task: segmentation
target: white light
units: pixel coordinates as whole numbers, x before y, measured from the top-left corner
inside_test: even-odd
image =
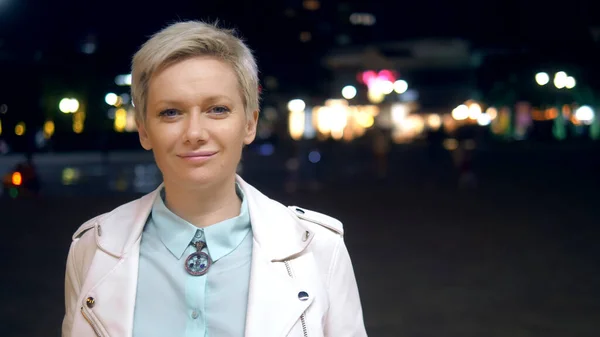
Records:
[[[105,96],[105,100],[106,104],[113,106],[114,105],[118,102],[118,96],[114,93],[109,93]]]
[[[469,107],[469,118],[473,120],[477,120],[480,115],[482,114],[482,110],[481,106],[477,103],[472,103]]]
[[[452,117],[456,120],[464,120],[468,118],[469,116],[469,109],[466,105],[462,104],[455,108],[452,112]]]
[[[63,98],[59,103],[59,110],[64,113],[69,113],[70,111],[70,99],[66,98]]]
[[[132,75],[130,74],[126,74],[122,75],[118,75],[115,79],[115,84],[119,85],[120,86],[131,86],[132,80]]]
[[[567,83],[567,78],[568,78],[566,73],[562,71],[555,73],[554,81],[553,81],[556,88],[560,89],[565,88],[565,87]]]
[[[477,123],[481,126],[486,126],[490,124],[492,119],[490,115],[486,113],[481,113],[477,118]]]
[[[382,93],[387,95],[394,91],[394,85],[391,81],[385,80],[380,82],[380,89]]]
[[[72,113],[76,112],[79,108],[79,103],[77,99],[71,98],[63,98],[59,103],[59,110],[64,113]]]
[[[574,77],[570,76],[569,75],[566,79],[565,83],[565,87],[568,89],[573,89],[576,85],[576,81]]]
[[[394,91],[399,94],[401,94],[405,93],[408,89],[408,83],[404,80],[397,80],[394,84]]]
[[[357,89],[353,86],[350,85],[346,86],[342,89],[342,96],[346,99],[351,99],[355,97],[357,93]]]
[[[575,113],[575,118],[585,124],[591,124],[594,118],[595,114],[592,108],[584,105],[578,108]]]
[[[548,84],[550,79],[548,74],[545,72],[540,72],[535,75],[535,79],[538,85],[542,86]]]
[[[300,112],[305,110],[306,105],[304,101],[300,99],[294,99],[290,101],[289,102],[287,106],[290,111],[295,112]]]

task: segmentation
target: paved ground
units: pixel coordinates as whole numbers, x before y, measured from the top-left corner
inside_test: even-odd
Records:
[[[598,336],[600,329],[600,249],[597,243],[600,232],[598,161],[593,151],[511,150],[480,152],[475,163],[480,180],[479,188],[474,190],[456,190],[448,157],[430,161],[431,153],[415,150],[394,152],[391,163],[395,178],[374,182],[366,172],[338,159],[319,171],[325,183],[319,191],[302,190],[291,194],[284,192],[283,171],[275,166],[263,168],[280,174],[260,174],[261,165],[247,164],[247,178],[267,193],[287,204],[295,204],[327,212],[343,220],[347,231],[346,240],[354,262],[370,336],[442,337],[522,337]],[[72,231],[84,220],[132,198],[135,194],[110,191],[108,179],[98,176],[94,186],[105,186],[104,193],[84,193],[74,186],[69,193],[55,193],[36,200],[0,200],[0,221],[2,230],[0,294],[0,336],[30,337],[59,336],[63,305],[63,283],[64,261]],[[132,170],[129,163],[109,168],[109,176],[119,176],[114,172]]]

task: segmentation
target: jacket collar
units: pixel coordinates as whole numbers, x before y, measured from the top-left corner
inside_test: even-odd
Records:
[[[267,197],[237,175],[236,180],[248,201],[248,206],[254,239],[255,243],[263,250],[271,261],[282,261],[292,258],[301,253],[310,243],[314,235],[308,228],[304,227],[295,214],[283,205]],[[133,245],[138,244],[145,225],[152,209],[154,201],[163,187],[162,183],[156,190],[140,198],[118,208],[97,220],[95,233],[97,244],[101,250],[117,258],[122,258],[129,253]]]

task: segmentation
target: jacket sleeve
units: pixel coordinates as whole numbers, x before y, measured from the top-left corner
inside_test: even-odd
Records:
[[[81,285],[78,277],[75,265],[75,250],[78,239],[72,241],[67,258],[65,277],[65,314],[62,325],[62,337],[71,337],[71,333],[73,322],[77,309],[77,301]]]
[[[350,257],[342,236],[340,236],[332,258],[329,275],[328,289],[330,300],[330,306],[325,327],[325,336],[332,337],[362,337],[367,336],[364,324],[361,303],[355,275]]]

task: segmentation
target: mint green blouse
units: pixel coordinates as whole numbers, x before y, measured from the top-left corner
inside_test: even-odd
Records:
[[[239,215],[235,217],[201,229],[182,219],[168,209],[164,202],[164,189],[157,197],[142,235],[134,319],[133,337],[194,337],[243,336],[246,316],[253,239],[247,201],[238,185],[235,186],[242,203]],[[196,238],[206,242],[207,250],[213,262],[206,274],[202,276],[193,276],[187,273],[184,266],[186,258],[197,250],[189,244]]]

